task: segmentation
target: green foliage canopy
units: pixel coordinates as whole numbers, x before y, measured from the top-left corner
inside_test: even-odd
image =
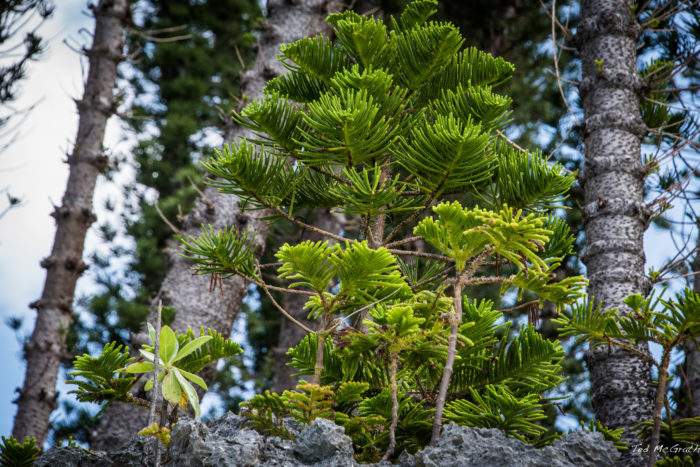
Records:
[[[554,282],[553,271],[570,251],[573,241],[563,223],[549,213],[565,196],[575,177],[536,154],[510,147],[501,130],[509,118],[510,99],[493,91],[514,71],[511,64],[474,49],[463,49],[461,33],[449,23],[429,21],[437,2],[420,0],[410,4],[399,20],[382,21],[348,12],[329,16],[337,42],[318,36],[282,46],[280,58],[289,72],[268,82],[264,96],[233,116],[236,121],[254,131],[254,137],[228,145],[203,165],[214,177],[208,182],[243,199],[248,209],[264,209],[271,222],[285,220],[325,236],[327,240],[283,245],[276,253],[277,264],[259,264],[245,233],[207,228],[199,239],[183,239],[183,254],[194,261],[198,274],[242,275],[268,293],[273,280],[285,284],[274,288],[308,296],[305,307],[320,325],[289,353],[300,375],[313,375],[312,381],[280,396],[266,392],[243,406],[257,428],[278,434],[285,433],[279,417],[293,416],[307,424],[313,416],[324,416],[346,426],[362,459],[388,458],[398,449],[415,450],[427,444],[431,425],[438,425],[444,409],[445,419],[472,426],[496,426],[515,436],[535,442],[543,430],[536,424],[548,402],[539,395],[561,383],[559,363],[564,355],[558,341],[546,341],[529,325],[509,341],[509,324],[498,322],[500,314],[489,301],[476,302],[461,294],[462,286],[501,283],[504,293],[514,287],[563,306],[581,297],[585,282],[580,276]],[[297,214],[300,209],[329,208],[346,214],[350,226],[339,236],[305,223]],[[339,397],[348,383],[356,384],[358,398]],[[298,403],[312,411],[293,412]],[[278,278],[270,279],[269,269],[276,268]]]

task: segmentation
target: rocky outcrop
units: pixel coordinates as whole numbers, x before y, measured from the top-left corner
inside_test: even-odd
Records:
[[[506,437],[499,429],[476,429],[450,424],[444,427],[440,439],[435,447],[428,447],[414,455],[415,467],[448,467],[467,466],[502,467],[506,465],[510,467],[532,467],[541,466],[564,467],[599,466],[612,465],[619,455],[617,450],[612,443],[604,440],[601,433],[582,430],[569,433],[561,439],[542,449],[537,449],[516,439]]]
[[[326,419],[316,419],[308,427],[289,420],[287,427],[296,437],[295,441],[283,440],[278,437],[266,437],[244,426],[244,418],[229,413],[205,425],[189,420],[183,420],[173,427],[169,456],[163,456],[165,466],[182,467],[199,466],[274,467],[349,467],[358,465],[353,456],[352,442],[344,433],[343,428]],[[445,426],[437,446],[425,448],[414,455],[403,452],[396,461],[400,467],[465,467],[541,466],[572,467],[612,465],[619,455],[612,443],[604,440],[601,434],[587,431],[574,431],[541,451],[516,439],[506,438],[500,430],[464,427],[451,424]],[[123,448],[107,453],[93,453],[74,447],[63,447],[51,449],[38,459],[35,466],[98,467],[106,466],[123,467],[150,465],[150,460],[144,456],[145,439],[136,437]],[[383,462],[373,467],[388,467],[391,463]]]

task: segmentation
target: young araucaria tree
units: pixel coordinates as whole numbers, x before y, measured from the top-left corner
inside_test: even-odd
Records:
[[[491,90],[511,76],[513,66],[475,49],[462,49],[462,35],[452,24],[426,21],[435,11],[435,0],[411,2],[398,21],[391,18],[387,23],[349,11],[328,17],[335,30],[336,43],[319,36],[284,45],[280,52],[289,73],[268,82],[264,97],[252,103],[234,118],[256,135],[227,146],[205,165],[218,189],[246,200],[247,209],[266,209],[273,213],[272,222],[291,222],[334,241],[286,244],[277,251],[278,264],[259,264],[254,254],[250,235],[233,229],[215,230],[205,227],[201,237],[184,240],[184,249],[198,273],[224,278],[239,274],[272,298],[271,289],[308,296],[305,307],[319,325],[290,353],[301,375],[311,375],[311,384],[300,385],[303,392],[288,392],[282,397],[267,393],[245,406],[264,425],[266,399],[274,412],[335,394],[335,409],[318,411],[344,425],[366,458],[389,458],[401,449],[414,450],[438,438],[443,420],[474,426],[498,427],[524,439],[536,440],[545,430],[533,422],[543,418],[544,393],[561,382],[559,362],[564,354],[558,342],[543,340],[530,324],[509,340],[509,323],[503,323],[491,302],[469,300],[481,284],[500,284],[502,293],[515,289],[533,315],[544,299],[562,306],[580,298],[585,281],[579,276],[554,283],[553,272],[572,245],[566,226],[550,213],[575,179],[537,153],[524,152],[511,146],[500,131],[508,120],[510,99]],[[308,225],[297,211],[332,208],[346,215],[352,227],[338,235]],[[292,317],[272,299],[284,316]]]

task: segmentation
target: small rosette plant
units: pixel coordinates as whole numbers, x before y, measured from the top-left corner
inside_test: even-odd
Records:
[[[170,327],[164,326],[160,331],[159,368],[158,381],[161,386],[163,398],[173,405],[178,405],[185,409],[188,401],[193,408],[196,417],[200,418],[201,414],[198,395],[191,383],[195,383],[206,391],[208,387],[202,378],[186,370],[178,365],[183,359],[197,350],[212,339],[212,335],[204,335],[197,338],[180,347],[176,334]],[[155,354],[146,348],[139,351],[146,361],[133,363],[125,368],[125,372],[134,374],[154,372]],[[156,333],[153,327],[149,322],[148,327],[151,342],[155,348]],[[144,386],[146,391],[153,389],[155,378],[151,377]]]

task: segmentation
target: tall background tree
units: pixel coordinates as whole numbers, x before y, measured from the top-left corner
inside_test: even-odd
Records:
[[[637,73],[637,39],[641,30],[625,1],[583,1],[581,7],[581,16],[576,39],[581,52],[582,76],[580,90],[584,113],[584,136],[585,162],[580,178],[585,191],[584,221],[586,236],[585,260],[590,283],[588,292],[606,308],[617,307],[624,315],[631,311],[621,301],[634,292],[646,295],[651,289],[644,270],[643,236],[648,217],[643,191],[644,177],[641,155],[641,142],[648,129],[641,119],[640,96],[644,83]],[[653,408],[650,365],[641,357],[624,350],[597,349],[590,352],[588,356],[593,392],[593,405],[597,418],[604,424],[613,428],[625,427],[628,433],[640,421],[651,418]]]
[[[652,220],[657,219],[683,191],[683,181],[664,168],[697,136],[697,120],[682,106],[669,105],[670,100],[678,102],[680,93],[694,90],[681,85],[672,85],[675,75],[694,71],[687,66],[697,54],[692,27],[684,30],[683,16],[698,19],[693,2],[647,2],[639,6],[620,1],[594,1],[581,2],[581,16],[575,40],[581,56],[582,78],[579,87],[584,114],[583,129],[585,160],[579,179],[585,191],[584,219],[586,242],[584,258],[590,282],[589,293],[606,308],[616,307],[621,315],[629,314],[630,308],[621,301],[632,293],[648,294],[659,273],[646,274],[643,235]],[[641,354],[620,350],[597,349],[587,354],[593,392],[593,406],[597,418],[607,426],[626,429],[625,440],[634,441],[634,426],[651,417],[653,388],[649,364]],[[655,178],[662,195],[654,197],[647,196],[654,184],[648,181]],[[631,451],[621,461],[630,464],[641,462]],[[648,352],[646,344],[640,342],[639,351]]]
[[[73,317],[73,299],[76,281],[86,268],[82,258],[85,235],[94,218],[93,209],[93,196],[97,177],[109,162],[102,146],[107,119],[115,110],[114,89],[118,63],[122,61],[125,30],[130,18],[130,10],[126,0],[103,1],[93,7],[96,23],[92,47],[86,51],[90,65],[83,98],[77,102],[80,117],[78,131],[73,152],[68,159],[70,173],[62,205],[53,212],[57,227],[52,253],[40,264],[48,271],[42,297],[31,305],[38,313],[32,337],[25,349],[27,367],[24,385],[17,399],[18,408],[13,430],[14,437],[22,440],[26,436],[34,436],[40,444],[45,440],[50,426],[49,418],[57,403],[56,381],[60,362],[66,357],[65,336]]]

